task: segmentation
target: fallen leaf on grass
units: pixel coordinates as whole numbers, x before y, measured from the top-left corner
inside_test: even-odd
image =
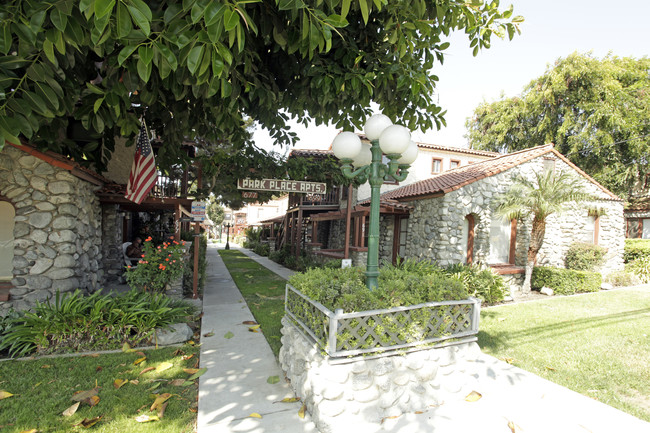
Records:
[[[185,379],[175,379],[171,381],[171,385],[174,386],[181,386],[185,383]]]
[[[161,384],[161,382],[156,382],[153,386],[148,389],[148,391],[150,391],[154,390],[160,386]]]
[[[202,368],[193,373],[187,380],[187,381],[191,381],[196,379],[201,376],[207,372],[207,368]]]
[[[143,414],[144,415],[140,415],[134,419],[136,420],[134,421],[141,423],[149,422],[154,421],[159,421],[159,418],[156,416],[151,416]]]
[[[473,402],[477,401],[482,398],[482,396],[479,392],[475,391],[471,391],[465,398],[465,401],[469,402]]]
[[[80,404],[80,402],[76,402],[78,403],[75,403],[64,411],[63,410],[62,416],[68,417],[74,415],[76,412]]]
[[[303,404],[300,409],[298,413],[299,418],[304,419],[305,415],[306,408],[306,404]]]
[[[99,354],[95,353],[91,354],[86,354],[81,356],[84,357],[90,357],[95,358],[99,357]]]
[[[97,395],[99,390],[99,387],[92,388],[94,389],[83,391],[78,391],[73,394],[72,399],[74,401],[79,401],[81,402],[92,397]]]
[[[173,367],[173,364],[169,362],[164,362],[162,363],[156,367],[156,371],[159,372],[161,372],[169,369]]]
[[[130,380],[129,383],[136,385],[138,385],[139,384],[139,380]]]
[[[148,372],[156,369],[156,367],[148,367],[144,369],[138,374],[141,375]]]
[[[546,369],[550,371],[556,371],[556,369],[552,367],[546,366],[545,367]]]
[[[234,335],[231,331],[227,332],[224,336],[224,338],[229,339],[233,338],[234,336]]]
[[[508,427],[509,427],[512,433],[516,433],[517,429],[516,430],[516,425],[511,421],[508,422]]]
[[[124,385],[129,382],[128,380],[124,379],[115,379],[113,383],[114,388],[117,389],[121,388]]]
[[[136,359],[133,363],[133,365],[137,365],[143,362],[148,358],[145,357],[147,356]]]
[[[196,368],[185,368],[182,370],[186,373],[191,375],[196,373],[200,370]]]
[[[103,367],[101,366],[97,366],[96,368],[96,372],[102,371],[103,369]]]
[[[242,324],[247,325],[257,325],[257,322],[255,321],[251,321],[250,320],[242,322]]]
[[[192,407],[188,408],[189,411],[195,413],[199,412],[198,411],[198,408],[193,408]]]
[[[249,416],[249,417],[254,418],[260,418],[261,420],[262,416],[258,413],[251,413]]]
[[[503,361],[505,361],[507,363],[511,365],[515,362],[516,362],[516,359],[508,357],[504,358],[503,357]]]
[[[157,397],[152,405],[151,404],[150,410],[153,411],[155,410],[172,396],[172,394],[168,393],[163,393]]]
[[[125,342],[122,346],[122,349],[120,349],[124,352],[132,352],[133,350],[129,344]]]
[[[158,419],[162,419],[164,415],[164,413],[169,402],[170,401],[166,401],[166,402],[159,406],[158,409],[157,416],[160,418]]]
[[[2,400],[10,397],[14,395],[14,394],[8,392],[3,390],[0,390],[0,400]]]
[[[47,369],[51,368],[51,365],[45,364],[40,367],[42,369]]]
[[[196,343],[192,340],[190,340],[186,343],[192,346],[196,345],[194,344]]]
[[[418,414],[422,414],[425,412],[421,411],[416,411],[413,413]]]
[[[280,381],[279,376],[271,376],[267,378],[267,383],[271,384],[275,384],[279,382]]]
[[[273,403],[291,403],[300,401],[300,398],[296,397],[288,397]]]
[[[89,418],[85,418],[78,424],[73,425],[75,426],[81,426],[84,428],[89,428],[93,426],[102,419],[103,415],[101,416],[100,416],[88,419]]]
[[[81,401],[82,402],[87,404],[92,407],[96,406],[99,403],[100,399],[97,395],[90,397]]]
[[[31,429],[29,430],[24,430],[19,433],[36,433],[39,431],[36,429]]]
[[[33,385],[33,389],[41,385],[42,383],[43,382],[39,382]]]
[[[203,337],[211,337],[215,335],[214,332],[209,332],[205,334],[203,334]]]
[[[189,354],[191,355],[186,355],[182,356],[182,360],[187,360],[191,359],[194,355],[195,354]]]

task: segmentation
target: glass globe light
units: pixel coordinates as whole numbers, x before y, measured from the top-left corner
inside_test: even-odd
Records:
[[[371,148],[370,144],[366,143],[361,143],[361,149],[357,156],[353,159],[352,163],[354,167],[358,168],[367,165],[371,164],[372,160],[372,155]]]
[[[358,135],[352,132],[346,131],[338,134],[333,141],[332,146],[332,150],[335,156],[340,159],[353,159],[358,155],[362,148],[360,139]]]
[[[408,147],[411,140],[410,132],[406,127],[399,125],[393,125],[386,128],[380,135],[379,140],[380,147],[383,153],[388,155],[393,154],[402,154]]]
[[[418,154],[418,146],[414,141],[410,141],[410,142],[406,150],[403,152],[401,157],[397,160],[399,164],[411,165],[416,159]]]
[[[367,119],[364,129],[365,134],[368,139],[372,141],[378,139],[383,131],[388,127],[392,125],[392,122],[389,117],[383,114],[376,114]]]

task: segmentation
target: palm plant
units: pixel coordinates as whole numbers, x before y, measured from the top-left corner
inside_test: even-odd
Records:
[[[578,203],[594,197],[584,192],[584,187],[578,183],[576,177],[564,172],[556,174],[554,170],[546,170],[542,172],[536,172],[534,182],[522,176],[516,177],[513,184],[509,190],[498,198],[497,213],[509,219],[518,219],[533,216],[530,243],[528,248],[524,282],[522,288],[522,293],[529,293],[531,288],[531,280],[533,268],[538,253],[542,246],[545,234],[547,219],[551,214],[560,213],[567,209],[571,203]]]

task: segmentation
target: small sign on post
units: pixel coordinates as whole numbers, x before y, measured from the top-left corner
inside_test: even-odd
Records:
[[[202,201],[192,201],[191,208],[191,212],[193,221],[197,221],[201,222],[206,220],[206,202]]]

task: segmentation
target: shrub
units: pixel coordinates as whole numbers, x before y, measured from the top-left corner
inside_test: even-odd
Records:
[[[633,261],[627,265],[628,269],[636,275],[640,279],[642,283],[646,284],[650,282],[650,256],[637,256],[637,258]]]
[[[469,294],[479,299],[486,304],[494,304],[502,301],[509,292],[509,290],[502,276],[494,272],[491,268],[478,265],[455,264],[446,268],[445,272],[463,282],[467,288]]]
[[[531,287],[536,290],[540,290],[543,287],[548,287],[553,289],[556,294],[563,295],[569,295],[577,293],[590,292],[594,292],[599,290],[602,282],[602,277],[599,273],[586,271],[581,271],[550,267],[534,267],[532,276]]]
[[[629,263],[641,257],[650,257],[650,239],[625,239],[624,259],[625,263]]]
[[[10,319],[0,340],[0,351],[8,351],[11,356],[22,356],[37,351],[41,353],[49,353],[84,350],[116,349],[126,342],[133,346],[148,340],[153,334],[155,328],[168,326],[179,321],[185,321],[193,312],[193,306],[179,300],[174,300],[162,294],[132,291],[120,296],[102,295],[98,292],[86,297],[77,291],[73,293],[62,294],[57,292],[53,302],[38,303],[33,311]]]
[[[566,254],[565,261],[565,266],[567,269],[587,271],[593,271],[602,265],[607,249],[597,245],[580,242],[574,242],[569,248]]]
[[[177,242],[178,241],[166,242],[156,247],[152,241],[152,237],[148,237],[143,243],[143,256],[136,267],[127,266],[126,279],[130,286],[144,291],[163,292],[167,284],[183,275],[183,258],[185,241]]]
[[[603,278],[604,282],[612,284],[614,286],[620,287],[623,286],[631,286],[641,284],[641,280],[634,273],[626,271],[616,271],[608,274]]]
[[[306,272],[294,274],[289,280],[290,284],[312,299],[319,302],[333,311],[340,308],[347,312],[389,308],[397,306],[407,306],[436,301],[466,299],[468,295],[467,290],[462,282],[448,275],[436,265],[424,262],[414,263],[403,266],[385,266],[381,268],[378,279],[379,287],[371,292],[365,285],[365,276],[363,268],[353,267],[344,269],[322,268],[313,268]]]
[[[259,255],[264,256],[269,256],[270,252],[270,247],[269,245],[265,243],[266,244],[257,243],[252,249],[252,251]]]

